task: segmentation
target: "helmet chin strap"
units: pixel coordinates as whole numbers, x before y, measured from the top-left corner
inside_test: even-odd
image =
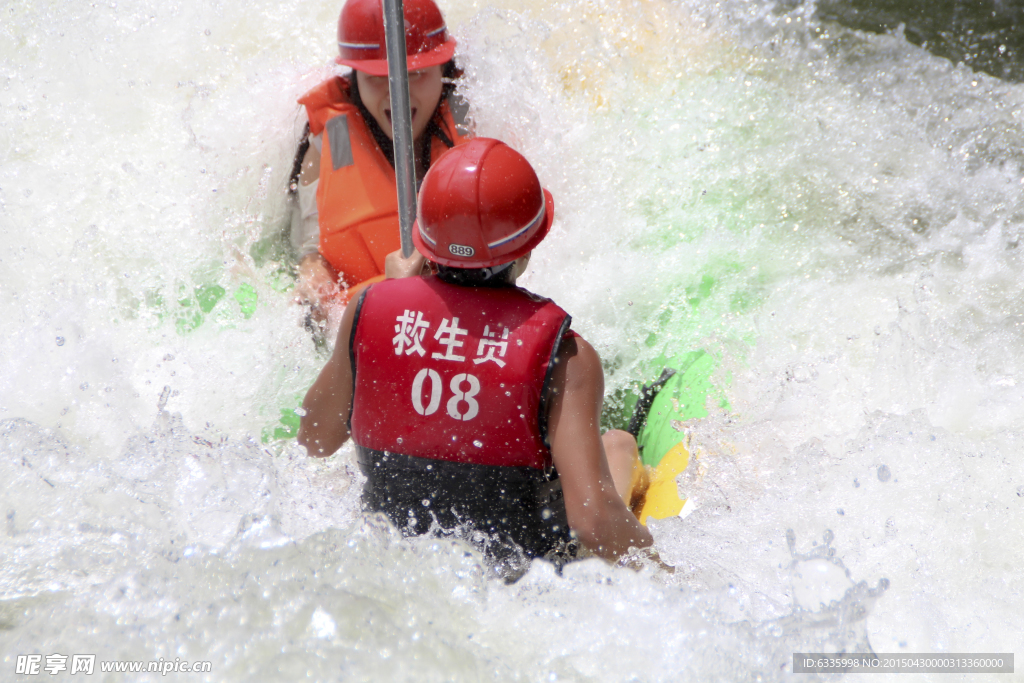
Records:
[[[506,263],[486,268],[479,269],[482,271],[482,279],[486,281],[502,274],[514,266],[515,261],[511,261]]]

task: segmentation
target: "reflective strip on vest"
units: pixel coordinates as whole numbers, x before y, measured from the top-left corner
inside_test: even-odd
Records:
[[[328,138],[333,170],[337,170],[353,164],[353,157],[349,133],[348,119],[346,113],[327,120],[325,127]]]

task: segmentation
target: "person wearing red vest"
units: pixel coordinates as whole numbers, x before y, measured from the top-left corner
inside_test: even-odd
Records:
[[[298,196],[298,213],[293,223],[292,240],[300,256],[297,301],[310,304],[319,319],[325,316],[319,305],[326,300],[347,300],[361,284],[383,279],[385,256],[400,249],[399,226],[387,61],[381,0],[348,0],[341,12],[338,25],[339,63],[354,69],[348,76],[335,76],[319,84],[300,98],[309,119],[309,135],[299,152],[292,185]],[[404,4],[410,97],[417,177],[422,178],[433,159],[465,139],[458,131],[449,106],[456,69],[453,59],[455,40],[448,35],[444,19],[433,0],[407,0]]]
[[[478,138],[445,153],[427,173],[420,192],[413,238],[417,251],[436,266],[437,274],[391,279],[369,286],[344,313],[333,354],[306,396],[298,440],[314,456],[331,456],[351,435],[366,482],[362,501],[368,510],[384,512],[395,525],[412,534],[469,526],[499,541],[512,541],[529,556],[563,561],[576,541],[608,560],[653,543],[651,535],[627,507],[638,464],[634,437],[619,430],[600,435],[599,424],[603,394],[603,371],[595,349],[570,330],[571,317],[553,302],[514,285],[532,250],[546,237],[553,219],[553,200],[523,156],[496,140]]]

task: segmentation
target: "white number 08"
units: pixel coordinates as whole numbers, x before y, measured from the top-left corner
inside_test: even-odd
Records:
[[[468,421],[476,417],[479,412],[479,405],[475,398],[481,389],[479,379],[472,374],[462,373],[451,378],[449,388],[453,394],[447,403],[447,412],[452,418],[463,421]],[[424,368],[418,372],[413,381],[411,395],[413,406],[417,413],[424,416],[429,416],[436,412],[440,405],[442,389],[442,379],[436,370]],[[426,380],[430,380],[430,399],[427,405],[423,406],[423,385]],[[459,412],[461,402],[466,404],[466,412]],[[468,382],[469,387],[467,391],[461,389],[464,382]]]

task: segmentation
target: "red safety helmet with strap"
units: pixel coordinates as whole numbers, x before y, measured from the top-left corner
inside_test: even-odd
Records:
[[[382,0],[348,0],[340,12],[337,35],[340,55],[337,62],[374,76],[387,76],[388,72]],[[443,16],[433,0],[404,0],[403,7],[408,69],[412,71],[446,63],[454,56],[456,41],[449,36]]]
[[[477,138],[446,152],[434,162],[424,178],[419,195],[417,218],[413,228],[413,240],[417,249],[429,260],[442,265],[466,269],[485,268],[513,261],[534,249],[549,232],[554,216],[553,197],[541,185],[535,171],[524,157],[500,141],[486,138]]]

